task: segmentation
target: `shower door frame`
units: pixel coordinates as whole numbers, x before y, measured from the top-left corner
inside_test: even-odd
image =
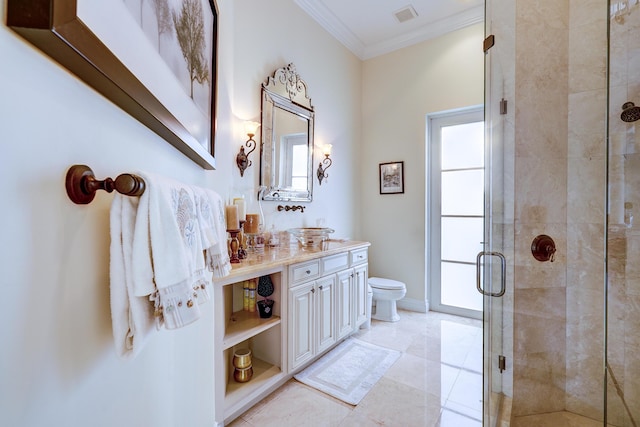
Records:
[[[502,415],[510,414],[513,392],[513,325],[515,238],[515,109],[513,105],[515,97],[515,41],[513,35],[515,27],[515,3],[511,0],[485,0],[485,100],[484,104],[485,118],[485,232],[483,249],[478,258],[479,287],[484,295],[483,320],[483,425],[489,427],[510,425],[510,419],[500,419]]]

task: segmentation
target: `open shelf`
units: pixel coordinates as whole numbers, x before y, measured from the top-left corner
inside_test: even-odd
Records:
[[[252,379],[245,383],[236,383],[233,377],[233,369],[229,369],[229,373],[225,398],[225,407],[229,409],[242,403],[245,398],[256,391],[262,388],[268,387],[273,383],[277,382],[283,374],[282,370],[278,367],[255,357],[252,358],[253,375]]]
[[[232,314],[228,322],[223,341],[223,351],[244,341],[281,323],[281,317],[273,315],[271,318],[260,318],[258,312],[238,311]]]

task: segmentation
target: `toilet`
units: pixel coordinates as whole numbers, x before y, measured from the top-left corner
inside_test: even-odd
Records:
[[[404,297],[406,293],[406,285],[399,281],[377,277],[369,277],[368,283],[372,290],[372,296],[376,303],[376,311],[372,314],[372,318],[378,320],[392,322],[397,322],[400,318],[397,312],[396,301]]]

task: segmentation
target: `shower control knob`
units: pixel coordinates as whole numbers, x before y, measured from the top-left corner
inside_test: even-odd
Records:
[[[542,234],[535,237],[531,245],[531,250],[533,255],[535,259],[542,262],[547,261],[553,262],[555,257],[556,249],[555,243],[551,237],[547,235]]]

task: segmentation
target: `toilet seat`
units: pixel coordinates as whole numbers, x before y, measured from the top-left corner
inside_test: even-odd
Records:
[[[368,280],[370,286],[375,289],[390,290],[398,290],[405,289],[405,284],[401,282],[394,280],[376,277],[373,277]]]

